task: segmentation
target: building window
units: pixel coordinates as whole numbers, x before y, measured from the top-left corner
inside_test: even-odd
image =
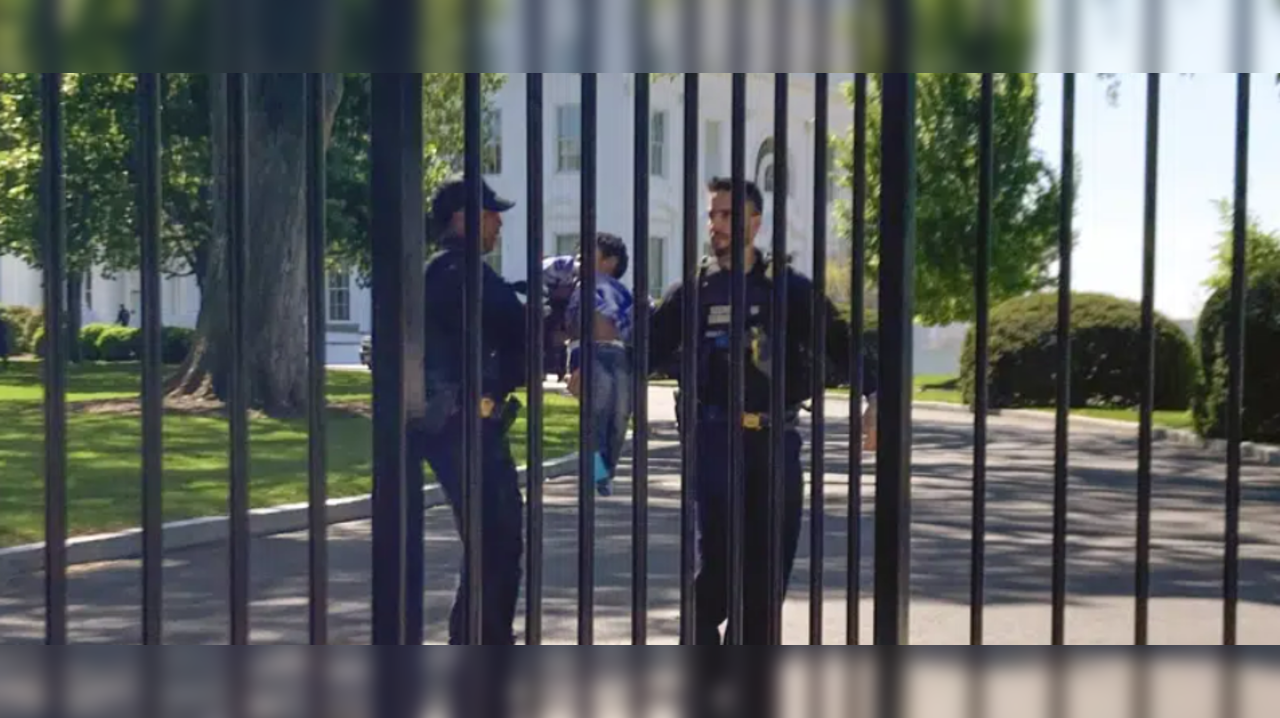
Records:
[[[722,143],[722,122],[718,120],[709,120],[706,125],[705,133],[704,168],[705,178],[708,180],[723,175],[723,165],[721,149]]]
[[[351,304],[350,273],[343,270],[331,270],[328,276],[328,313],[330,322],[347,322],[351,320]]]
[[[662,237],[651,237],[649,245],[648,255],[649,265],[649,284],[648,291],[650,296],[656,298],[662,297],[666,287],[665,275],[666,259],[666,239]]]
[[[667,113],[663,111],[653,113],[650,130],[650,171],[652,176],[659,177],[666,177],[667,141]]]
[[[91,270],[86,273],[84,280],[84,300],[85,306],[91,310],[93,309],[93,271]]]
[[[482,160],[482,173],[488,175],[498,175],[502,173],[502,115],[500,109],[490,109],[485,112],[483,129],[484,141]]]
[[[557,111],[557,172],[576,172],[581,170],[581,106],[576,104],[558,106]]]
[[[556,237],[556,256],[574,256],[578,255],[580,239],[578,234],[558,234]]]

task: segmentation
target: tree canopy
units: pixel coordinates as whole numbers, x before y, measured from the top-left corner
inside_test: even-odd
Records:
[[[77,273],[96,266],[109,274],[138,268],[140,259],[135,207],[137,198],[135,144],[137,129],[136,79],[133,74],[69,73],[63,78],[68,268]],[[194,275],[203,285],[213,218],[210,76],[206,74],[166,74],[163,91],[163,232],[165,269],[171,276]],[[329,259],[368,277],[372,252],[369,242],[370,75],[350,73],[343,77],[343,98],[335,122],[327,163]],[[28,73],[0,73],[0,253],[19,256],[33,266],[41,266],[37,221],[41,159],[38,75]],[[463,146],[463,74],[429,73],[424,76],[424,136],[425,188],[429,195],[458,166]],[[486,100],[504,84],[504,75],[484,75]]]
[[[1269,275],[1280,275],[1280,232],[1264,230],[1258,218],[1249,216],[1246,226],[1246,272],[1249,277]],[[1229,291],[1231,284],[1234,253],[1234,210],[1231,202],[1225,199],[1216,202],[1224,226],[1215,254],[1214,272],[1205,282],[1206,287],[1215,291]]]
[[[64,152],[68,269],[77,274],[96,266],[108,274],[138,268],[140,257],[137,227],[137,110],[135,74],[67,73],[63,80]],[[198,274],[201,264],[200,252],[210,233],[208,81],[204,75],[165,75],[163,127],[163,208],[164,266],[171,275]],[[38,76],[34,74],[0,73],[0,252],[14,255],[39,268],[38,201],[41,160]]]
[[[918,75],[917,230],[916,285],[917,316],[924,324],[937,325],[973,320],[976,312],[973,281],[976,260],[979,183],[978,138],[980,119],[979,74],[929,74]],[[1061,198],[1061,177],[1031,145],[1038,111],[1036,74],[1013,73],[996,75],[994,230],[990,270],[990,290],[993,303],[1046,288],[1055,282],[1049,273],[1056,256]],[[868,197],[867,212],[868,280],[874,283],[878,274],[880,241],[879,222],[881,151],[880,81],[874,76],[868,91]],[[833,139],[838,182],[847,187],[852,183],[852,128],[847,135]],[[851,208],[846,201],[837,204],[837,230],[842,237],[851,237]],[[853,104],[853,87],[847,86],[846,97]]]

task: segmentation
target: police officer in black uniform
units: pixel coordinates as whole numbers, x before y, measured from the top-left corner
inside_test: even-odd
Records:
[[[517,471],[509,443],[508,431],[520,407],[510,394],[525,383],[525,309],[512,286],[485,263],[482,290],[482,457],[483,551],[482,642],[487,645],[513,645],[513,627],[521,576],[523,506]],[[415,430],[418,455],[411,458],[412,468],[421,475],[423,457],[430,464],[454,511],[458,527],[462,529],[462,484],[464,476],[462,393],[465,338],[471,328],[465,325],[459,303],[465,292],[467,242],[480,242],[482,255],[494,251],[499,240],[503,213],[514,206],[512,202],[499,198],[486,183],[483,187],[481,237],[466,237],[465,215],[468,193],[465,179],[446,183],[434,196],[429,222],[442,248],[427,263],[425,278],[425,416]],[[469,580],[464,559],[460,586],[450,623],[450,644],[464,643]]]
[[[770,426],[779,421],[786,425],[783,545],[782,596],[789,581],[797,549],[803,509],[803,476],[798,418],[800,407],[812,396],[812,304],[819,299],[827,302],[828,355],[838,371],[848,367],[848,329],[828,299],[816,297],[813,282],[753,246],[762,221],[763,196],[756,184],[747,181],[745,269],[746,283],[744,434],[745,499],[744,596],[743,640],[746,645],[767,644],[769,563],[767,487],[771,468]],[[708,184],[710,242],[713,253],[700,272],[699,344],[696,348],[698,373],[697,490],[701,569],[696,581],[696,644],[722,645],[721,626],[728,617],[729,526],[729,465],[727,461],[730,431],[732,233],[733,180],[719,177]],[[770,416],[771,382],[769,339],[773,332],[773,275],[788,272],[786,388],[787,409],[783,417]],[[677,367],[676,355],[682,352],[684,289],[678,284],[670,288],[652,320],[651,367]]]

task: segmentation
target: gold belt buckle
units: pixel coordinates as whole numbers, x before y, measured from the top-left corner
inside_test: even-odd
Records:
[[[746,413],[743,417],[743,427],[750,430],[759,430],[763,424],[762,416],[760,414],[750,413]]]
[[[493,399],[486,397],[481,400],[480,409],[480,414],[482,418],[487,419],[491,418],[494,412],[496,405]]]

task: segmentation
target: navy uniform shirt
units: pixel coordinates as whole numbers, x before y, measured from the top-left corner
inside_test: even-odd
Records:
[[[437,393],[442,386],[452,385],[459,393],[462,385],[466,330],[463,304],[465,295],[466,255],[461,238],[445,238],[445,249],[433,256],[427,264],[425,276],[425,358],[426,388],[429,395]],[[512,286],[484,262],[482,292],[482,394],[495,399],[504,398],[525,383],[526,319],[524,305]]]
[[[700,404],[728,409],[731,372],[732,273],[711,262],[701,273],[699,290],[701,323],[697,356]],[[757,260],[746,274],[747,307],[744,366],[745,389],[744,410],[751,413],[768,413],[770,409],[772,312],[773,282],[769,261],[755,249]],[[787,405],[793,408],[812,398],[813,303],[817,297],[812,280],[787,267],[786,374]],[[667,370],[679,377],[683,335],[684,287],[679,282],[668,290],[652,319],[650,363],[653,368]],[[849,329],[829,299],[823,296],[826,308],[828,370],[846,375],[849,364]]]

